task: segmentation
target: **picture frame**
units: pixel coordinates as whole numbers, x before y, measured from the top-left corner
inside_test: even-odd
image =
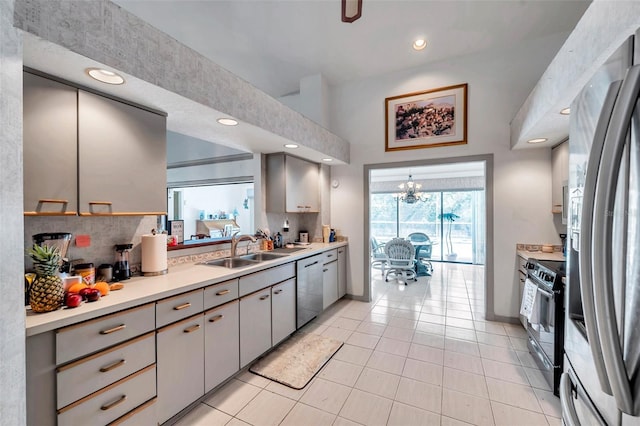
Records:
[[[467,144],[467,83],[385,98],[385,151],[390,151],[429,148]]]
[[[171,220],[167,222],[167,226],[169,235],[176,236],[176,242],[180,244],[184,242],[184,220]]]

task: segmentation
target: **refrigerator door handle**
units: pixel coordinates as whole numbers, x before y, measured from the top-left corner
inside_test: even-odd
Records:
[[[580,290],[583,307],[585,327],[598,379],[603,392],[612,395],[608,377],[602,354],[600,337],[598,333],[595,311],[591,255],[592,241],[592,226],[594,214],[594,201],[598,177],[598,169],[608,127],[622,81],[620,80],[611,83],[608,89],[595,132],[591,150],[588,161],[584,186],[581,219],[581,236],[579,240],[579,260]]]
[[[593,240],[600,244],[592,244],[592,251],[594,282],[594,298],[598,329],[602,342],[602,352],[616,404],[622,412],[635,416],[632,391],[622,352],[622,346],[616,320],[613,281],[613,260],[611,250],[612,245],[613,217],[618,174],[633,112],[640,93],[640,64],[628,70],[620,90],[620,94],[615,106],[606,138],[599,169],[594,206],[595,212],[593,226]]]
[[[563,424],[567,426],[580,426],[580,422],[574,405],[572,393],[572,383],[568,373],[564,372],[561,376],[559,388],[561,407]]]

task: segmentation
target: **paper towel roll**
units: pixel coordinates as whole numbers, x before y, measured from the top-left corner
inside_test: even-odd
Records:
[[[143,275],[160,275],[167,272],[167,234],[142,235],[141,249],[142,253],[142,260],[141,267]]]

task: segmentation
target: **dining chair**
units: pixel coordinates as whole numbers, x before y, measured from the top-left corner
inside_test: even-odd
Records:
[[[407,238],[411,241],[416,248],[416,261],[422,264],[426,270],[426,273],[430,276],[433,271],[433,267],[431,262],[432,252],[432,242],[429,236],[424,233],[417,232],[409,234]]]
[[[417,279],[415,269],[415,249],[410,241],[400,238],[394,238],[385,244],[384,249],[387,258],[385,280],[387,283],[389,280],[389,275],[393,274],[398,280],[400,276],[406,286],[409,279],[416,281]]]
[[[383,276],[385,275],[385,269],[387,258],[384,249],[385,243],[379,243],[375,237],[371,237],[370,246],[371,244],[371,267],[375,269],[380,269]]]

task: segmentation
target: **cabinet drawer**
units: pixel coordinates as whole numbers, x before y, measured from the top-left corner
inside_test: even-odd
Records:
[[[194,291],[176,296],[157,302],[156,307],[156,324],[158,328],[171,323],[201,312],[203,311],[203,289],[199,289]]]
[[[239,288],[240,296],[246,295],[286,280],[295,276],[295,262],[285,264],[239,278]]]
[[[62,364],[75,359],[130,339],[155,329],[155,316],[154,303],[145,305],[109,315],[85,322],[60,329],[56,331],[56,364]]]
[[[156,368],[154,364],[132,375],[74,403],[58,411],[58,426],[74,425],[103,425],[113,421],[152,398],[156,395]]]
[[[322,253],[323,257],[323,264],[326,264],[337,260],[338,253],[336,248],[332,250],[329,250]]]
[[[157,424],[156,403],[157,397],[154,398],[133,410],[108,425],[111,426],[129,426],[152,425]]]
[[[94,355],[77,361],[57,369],[57,408],[61,408],[117,381],[143,368],[155,363],[155,336],[152,332]]]
[[[238,298],[238,279],[234,279],[211,286],[204,289],[204,310],[206,310],[223,304]]]

